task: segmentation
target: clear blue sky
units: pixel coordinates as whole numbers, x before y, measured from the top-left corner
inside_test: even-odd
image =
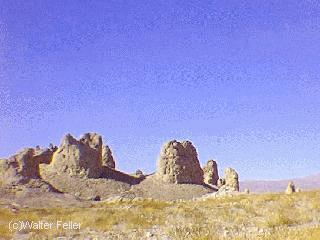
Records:
[[[231,166],[237,169],[242,179],[275,179],[302,176],[320,172],[320,2],[315,0],[303,1],[245,1],[241,0],[233,1],[172,1],[168,0],[150,1],[61,1],[26,1],[0,0],[0,157],[7,157],[23,147],[39,145],[46,146],[51,142],[58,145],[62,136],[69,132],[77,136],[85,132],[95,131],[103,135],[115,155],[118,168],[126,172],[132,172],[139,168],[147,172],[155,171],[156,162],[162,143],[173,138],[191,140],[196,147],[202,164],[209,159],[217,159],[220,169]]]

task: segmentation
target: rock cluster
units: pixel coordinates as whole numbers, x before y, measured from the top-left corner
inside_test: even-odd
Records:
[[[207,185],[212,185],[216,186],[219,178],[217,165],[216,161],[212,160],[209,160],[203,168],[204,178],[204,183],[209,184]]]
[[[14,191],[20,187],[28,190],[32,188],[56,191],[73,194],[79,198],[89,198],[95,200],[133,189],[142,196],[155,196],[163,199],[164,194],[166,199],[176,199],[182,196],[186,198],[193,197],[199,194],[213,192],[218,187],[221,194],[225,191],[239,191],[238,174],[232,168],[225,169],[225,178],[219,178],[217,164],[214,160],[209,160],[202,169],[199,162],[197,151],[190,141],[181,141],[173,140],[163,144],[157,164],[156,174],[145,174],[139,169],[132,175],[115,170],[116,165],[110,147],[102,143],[102,137],[96,133],[87,133],[77,139],[70,134],[64,135],[58,148],[51,143],[49,147],[43,149],[38,146],[34,148],[25,148],[8,159],[0,160],[0,186]],[[176,184],[184,184],[179,186]]]
[[[166,183],[179,183],[202,184],[203,182],[203,171],[200,166],[197,153],[195,148],[190,141],[184,141],[180,142],[176,140],[172,140],[164,144],[162,148],[158,162],[158,165],[156,174],[159,179]]]
[[[115,164],[110,148],[107,146],[103,145],[102,138],[101,136],[95,133],[85,133],[79,140],[75,139],[72,135],[68,134],[63,138],[59,147],[53,157],[50,167],[58,173],[67,173],[71,176],[78,176],[92,178],[99,178],[103,171],[103,166],[115,168]]]

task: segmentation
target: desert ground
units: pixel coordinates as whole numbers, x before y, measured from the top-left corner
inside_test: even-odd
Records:
[[[237,240],[254,239],[268,240],[289,239],[319,240],[320,236],[320,191],[307,191],[288,195],[283,193],[247,194],[238,194],[233,196],[215,197],[211,196],[188,200],[164,201],[145,198],[133,199],[117,199],[101,201],[84,201],[76,200],[69,195],[63,195],[48,193],[48,197],[44,195],[40,198],[33,196],[25,197],[17,203],[9,199],[0,199],[0,239],[169,239],[192,239],[196,240],[231,239]],[[81,224],[81,229],[63,230],[54,228],[49,230],[33,230],[27,229],[20,231],[10,231],[8,225],[11,220],[16,221],[22,220],[52,222],[59,220],[64,221],[72,221]]]

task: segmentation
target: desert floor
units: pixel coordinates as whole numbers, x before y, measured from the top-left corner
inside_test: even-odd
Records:
[[[281,239],[294,239],[315,240],[320,239],[320,191],[307,191],[288,195],[281,193],[249,194],[243,194],[236,196],[231,196],[210,198],[200,198],[195,200],[167,201],[148,199],[117,199],[105,201],[76,201],[66,195],[62,198],[53,196],[30,197],[28,201],[16,203],[11,199],[2,198],[0,202],[0,239],[168,239],[197,239],[201,240],[218,239],[235,239],[239,240],[250,239],[276,240]],[[36,223],[40,221],[54,224],[58,221],[65,223],[71,222],[80,224],[80,229],[76,229],[73,225],[66,230],[53,225],[52,229],[24,229],[19,231],[12,229],[12,224],[20,221],[32,221]],[[8,225],[11,221],[11,231]]]

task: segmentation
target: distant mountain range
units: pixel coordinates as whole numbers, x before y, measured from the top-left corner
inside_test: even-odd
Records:
[[[240,182],[240,190],[242,191],[247,188],[251,191],[249,192],[281,192],[285,191],[286,188],[289,181],[293,181],[293,182],[297,188],[298,187],[303,190],[320,189],[320,173],[306,177],[293,179],[279,180],[253,180]]]

